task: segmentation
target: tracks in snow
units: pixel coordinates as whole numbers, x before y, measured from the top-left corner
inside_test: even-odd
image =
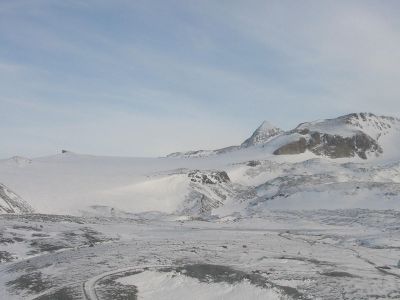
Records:
[[[92,277],[83,283],[83,288],[84,294],[87,300],[97,300],[99,299],[97,295],[95,287],[98,281],[112,275],[116,275],[116,274],[134,271],[138,271],[143,270],[148,268],[152,268],[171,267],[171,265],[148,265],[146,266],[121,268],[106,272],[100,274],[93,277]]]

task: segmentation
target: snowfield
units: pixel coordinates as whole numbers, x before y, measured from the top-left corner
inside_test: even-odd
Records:
[[[400,299],[400,156],[397,148],[400,141],[400,119],[363,113],[301,124],[293,130],[285,131],[265,122],[242,144],[221,149],[178,152],[161,158],[130,158],[83,155],[65,151],[61,154],[39,158],[14,157],[0,161],[0,299],[275,299]]]

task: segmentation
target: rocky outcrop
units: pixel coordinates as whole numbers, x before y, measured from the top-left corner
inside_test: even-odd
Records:
[[[321,155],[333,158],[340,158],[353,157],[357,156],[363,159],[367,159],[367,153],[375,153],[375,155],[380,155],[383,151],[381,147],[376,141],[366,134],[361,131],[350,137],[343,137],[339,135],[334,135],[317,132],[309,132],[304,130],[300,133],[306,136],[300,138],[296,141],[285,145],[275,150],[273,154],[278,155],[298,154],[303,153],[308,150],[317,155]]]
[[[196,170],[189,173],[188,176],[192,182],[195,182],[205,184],[210,184],[225,183],[230,182],[230,178],[229,177],[225,171],[202,171]]]
[[[275,150],[273,154],[278,155],[284,155],[299,154],[304,153],[307,149],[307,140],[303,137],[298,140],[293,142],[291,142]]]
[[[195,217],[205,217],[210,215],[213,209],[215,209],[223,205],[223,202],[225,199],[212,198],[207,195],[201,191],[193,190],[188,196],[185,202],[182,210],[178,211],[178,213]]]
[[[273,152],[276,155],[298,154],[303,153],[307,150],[317,155],[326,156],[332,158],[343,158],[358,157],[363,159],[367,159],[369,154],[377,156],[383,153],[383,149],[380,143],[382,137],[399,130],[400,120],[392,117],[377,116],[369,113],[361,113],[357,114],[351,114],[332,119],[299,124],[295,129],[285,133],[285,136],[300,136],[286,144],[282,145]]]
[[[315,154],[320,155],[324,155],[333,158],[353,157],[357,155],[359,157],[363,159],[367,159],[367,153],[373,153],[376,155],[381,154],[383,151],[380,145],[373,139],[365,133],[360,132],[355,135],[351,137],[344,137],[337,135],[321,134],[317,133],[313,133],[309,145],[309,150]]]
[[[212,210],[222,206],[224,202],[235,194],[232,184],[228,175],[225,171],[195,170],[188,173],[191,182],[190,185],[191,190],[182,206],[178,211],[179,214],[201,217],[210,216]]]

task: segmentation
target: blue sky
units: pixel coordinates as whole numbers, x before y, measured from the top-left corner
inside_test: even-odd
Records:
[[[0,133],[2,137],[1,157],[20,155],[31,157],[53,154],[65,148],[79,153],[132,156],[157,156],[180,150],[216,148],[240,143],[265,119],[284,129],[289,129],[304,121],[337,116],[345,113],[363,111],[400,116],[400,4],[396,1],[255,1],[218,1],[162,0],[158,1],[48,0],[0,0]]]

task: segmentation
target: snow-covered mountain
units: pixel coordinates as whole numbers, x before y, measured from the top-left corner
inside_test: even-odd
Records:
[[[198,217],[205,217],[237,215],[252,215],[271,209],[364,208],[385,209],[400,209],[400,156],[397,149],[400,141],[400,120],[392,117],[382,117],[371,114],[360,113],[347,115],[337,118],[304,123],[289,131],[283,131],[265,122],[241,145],[215,150],[178,153],[161,158],[125,158],[82,155],[66,151],[55,156],[31,159],[15,158],[0,161],[0,181],[19,194],[36,212],[63,214],[115,214],[124,215],[153,212]],[[2,212],[30,212],[30,209],[10,211],[3,208]]]
[[[278,155],[287,154],[296,154],[303,153],[307,150],[317,155],[326,156],[333,158],[356,157],[364,159],[381,156],[386,150],[390,155],[393,145],[399,140],[400,134],[400,119],[393,118],[364,113],[352,114],[333,119],[304,123],[301,124],[294,129],[284,134],[281,138],[282,140],[289,139],[273,152]]]
[[[396,145],[400,140],[400,119],[391,117],[379,116],[369,113],[355,113],[335,118],[302,123],[292,130],[284,131],[276,127],[265,121],[256,129],[252,135],[239,146],[232,146],[215,150],[202,150],[172,153],[166,157],[200,157],[218,155],[234,151],[239,151],[249,147],[260,146],[266,149],[275,155],[289,155],[310,152],[318,156],[324,156],[332,158],[346,158],[357,157],[363,159],[378,157],[384,155],[393,157],[397,156]]]
[[[283,132],[284,131],[279,128],[274,126],[270,123],[268,121],[264,121],[255,131],[252,135],[241,144],[241,147],[249,147],[253,146],[267,143],[269,140]]]
[[[177,152],[167,155],[167,157],[179,157],[183,158],[196,157],[203,157],[207,156],[224,154],[230,152],[258,145],[261,145],[266,143],[274,137],[284,132],[279,128],[274,126],[270,123],[268,121],[264,121],[253,133],[250,137],[243,142],[240,146],[231,146],[214,150],[198,150],[183,152]]]

